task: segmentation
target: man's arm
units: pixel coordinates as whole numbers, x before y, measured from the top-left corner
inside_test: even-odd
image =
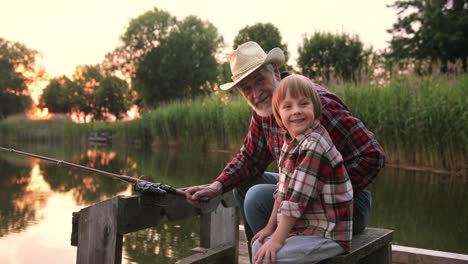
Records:
[[[257,177],[263,174],[267,167],[274,159],[270,151],[261,122],[261,118],[254,112],[250,123],[249,130],[244,140],[244,142],[239,152],[226,166],[216,180],[220,182],[223,186],[223,193],[229,191],[248,179],[250,177]]]
[[[364,124],[364,123],[353,115],[345,104],[337,96],[320,86],[316,86],[319,93],[323,109],[320,118],[321,124],[325,127],[338,151],[342,154],[347,171],[352,182],[354,191],[357,193],[362,191],[372,182],[384,165],[385,157],[385,152],[375,136]]]
[[[186,190],[187,201],[191,204],[200,207],[204,205],[196,200],[202,197],[207,197],[211,199],[221,194],[231,190],[250,177],[260,176],[266,169],[269,164],[273,161],[273,157],[269,150],[260,121],[257,115],[254,113],[250,122],[249,131],[244,140],[244,143],[239,152],[227,165],[215,181],[207,186],[195,186]]]

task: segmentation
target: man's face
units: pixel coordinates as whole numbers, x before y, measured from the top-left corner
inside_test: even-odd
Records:
[[[272,95],[274,90],[278,85],[280,80],[279,73],[275,65],[273,73],[264,67],[262,67],[252,73],[243,80],[237,85],[237,88],[246,99],[251,107],[261,116],[265,117],[272,114]]]

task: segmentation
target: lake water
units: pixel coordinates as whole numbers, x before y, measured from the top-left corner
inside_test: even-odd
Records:
[[[65,167],[48,162],[0,151],[0,263],[20,264],[25,263],[75,263],[76,248],[70,245],[72,213],[95,203],[120,194],[133,195],[131,185],[102,175]],[[373,208],[370,226],[386,228],[395,230],[393,244],[458,253],[468,254],[468,175],[454,176],[404,170],[386,166],[370,189],[373,194]],[[208,183],[213,180],[232,157],[233,153],[205,150],[161,147],[150,151],[117,147],[102,149],[79,145],[63,144],[62,145],[8,146],[16,149],[124,175],[139,177],[155,182],[163,182],[177,188]],[[190,249],[198,245],[198,219],[167,224],[125,235],[123,246],[123,263],[172,263],[177,259],[190,255]]]

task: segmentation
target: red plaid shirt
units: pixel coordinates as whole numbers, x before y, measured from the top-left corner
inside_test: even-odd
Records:
[[[280,215],[284,215],[297,218],[294,226],[291,231],[290,235],[313,235],[327,238],[335,241],[342,246],[345,251],[349,252],[352,235],[353,201],[353,188],[344,165],[342,156],[333,144],[329,134],[317,119],[312,126],[293,140],[288,137],[287,142],[283,146],[279,162],[279,180],[277,190],[274,195],[278,208],[277,217],[280,222]]]
[[[367,129],[362,121],[353,116],[348,108],[339,97],[320,86],[316,85],[322,105],[322,110],[320,121],[330,135],[334,144],[343,157],[346,169],[353,185],[354,193],[358,193],[365,189],[377,175],[384,164],[385,153],[372,132]],[[269,117],[262,117],[253,112],[248,133],[245,138],[243,145],[237,155],[227,165],[216,180],[222,183],[224,192],[229,191],[251,177],[257,177],[263,174],[270,163],[274,160],[278,161],[283,143],[283,131],[277,124],[272,113]]]

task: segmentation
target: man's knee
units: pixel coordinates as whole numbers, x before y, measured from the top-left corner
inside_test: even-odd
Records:
[[[364,191],[354,196],[353,229],[353,235],[362,232],[366,228],[370,221],[370,213],[372,201],[371,191],[365,190]]]
[[[255,211],[260,210],[271,210],[274,202],[273,194],[276,188],[276,185],[270,184],[260,184],[254,186],[250,188],[246,195],[245,200],[245,210],[251,210]]]
[[[243,207],[246,199],[247,194],[251,188],[252,188],[259,185],[265,184],[269,185],[270,184],[276,184],[279,179],[279,175],[277,173],[265,172],[261,177],[253,178],[246,182],[236,187],[233,191],[234,196],[236,200],[241,207]],[[253,192],[254,193],[258,191]]]
[[[270,184],[259,184],[249,189],[245,198],[244,207],[245,218],[250,226],[254,234],[260,230],[265,226],[268,221],[270,217],[274,202],[273,194],[276,188],[276,185]]]

